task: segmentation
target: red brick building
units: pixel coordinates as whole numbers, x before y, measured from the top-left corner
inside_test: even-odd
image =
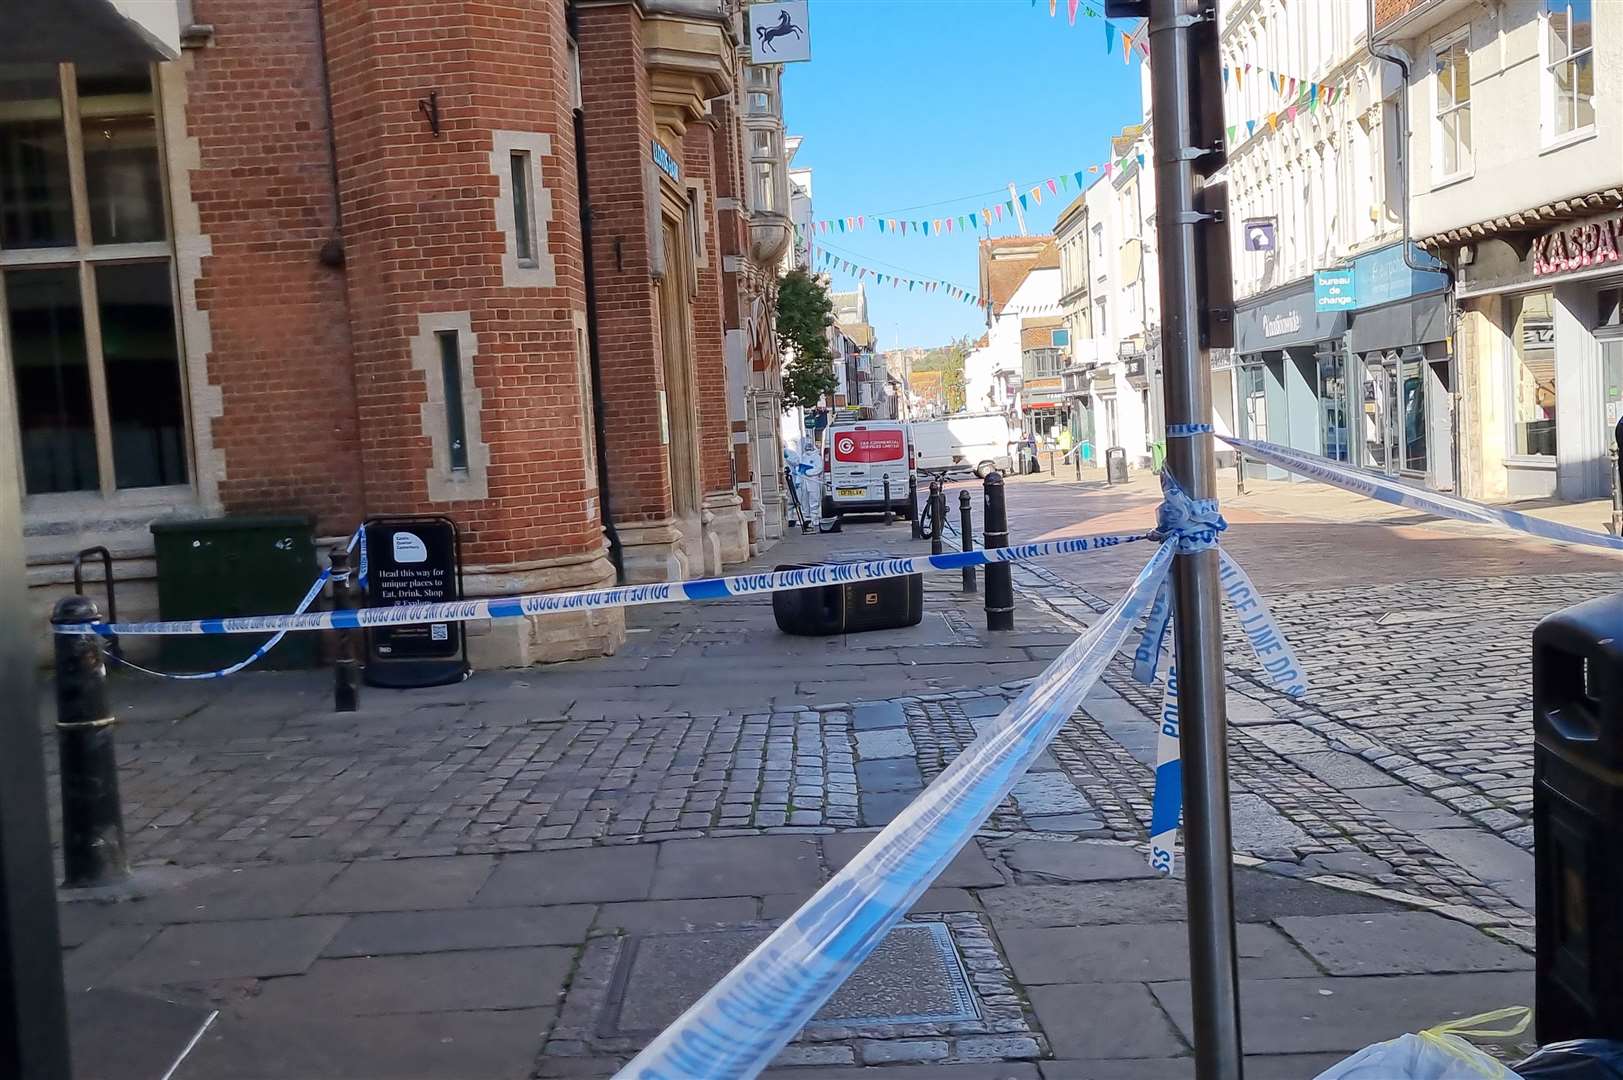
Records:
[[[774,270],[790,235],[776,69],[747,66],[737,0],[189,0],[150,35],[180,47],[80,46],[62,25],[40,28],[41,56],[0,66],[0,274],[4,281],[3,391],[16,411],[31,581],[40,612],[64,590],[72,550],[105,542],[116,554],[122,616],[153,611],[152,520],[293,512],[314,516],[320,536],[338,539],[371,514],[448,514],[462,529],[467,592],[475,597],[716,574],[772,540],[752,483],[760,466],[777,471],[778,366],[770,323]],[[471,640],[476,665],[516,665],[609,652],[624,638],[619,613],[587,614],[500,626]]]

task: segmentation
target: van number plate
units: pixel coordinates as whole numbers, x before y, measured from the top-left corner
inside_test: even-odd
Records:
[[[866,488],[839,488],[838,495],[842,497],[861,497],[867,494]]]

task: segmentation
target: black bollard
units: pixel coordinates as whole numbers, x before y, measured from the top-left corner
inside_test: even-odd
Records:
[[[888,524],[894,520],[891,499],[891,490],[890,479],[887,472],[882,478],[885,522]]]
[[[114,744],[114,721],[107,691],[107,674],[101,636],[92,632],[54,635],[55,678],[57,711],[56,724],[61,780],[64,888],[78,888],[114,885],[130,878],[122,818]],[[59,599],[52,613],[53,626],[84,625],[101,621],[97,604],[83,595]]]
[[[359,705],[360,665],[360,631],[353,629],[336,630],[336,644],[334,667],[334,712],[357,712]],[[330,572],[333,606],[334,611],[355,610],[358,606],[355,586],[351,579],[348,548],[342,543],[334,546],[330,554]]]
[[[944,524],[946,513],[946,503],[941,479],[932,480],[929,500],[931,524],[932,555],[942,554],[944,550],[943,544]]]
[[[961,489],[959,497],[960,531],[963,551],[968,552],[974,550],[974,540],[970,492]],[[973,595],[977,590],[975,568],[967,565],[962,568],[962,592]]]
[[[909,509],[912,540],[922,539],[924,535],[921,515],[917,495],[917,480],[916,475],[909,474]]]
[[[1081,458],[1080,442],[1073,449],[1073,459],[1075,467],[1075,477],[1077,481],[1081,480]]]
[[[985,610],[987,629],[991,631],[1008,631],[1013,629],[1013,614],[1014,608],[1011,567],[1008,563],[994,562],[986,566]],[[1007,547],[1009,542],[1004,480],[998,472],[992,471],[985,477],[983,518],[984,544],[987,549]]]
[[[1623,417],[1620,417],[1614,431],[1614,443],[1610,451],[1613,476],[1612,511],[1608,531],[1615,535],[1623,535]]]

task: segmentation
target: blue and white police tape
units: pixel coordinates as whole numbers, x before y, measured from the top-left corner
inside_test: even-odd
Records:
[[[1303,668],[1272,613],[1245,572],[1227,552],[1220,550],[1220,588],[1238,617],[1239,625],[1266,678],[1281,692],[1298,697],[1308,688]],[[1150,829],[1150,866],[1165,874],[1171,874],[1175,860],[1173,850],[1182,808],[1180,721],[1176,666],[1169,665],[1160,712]],[[1153,682],[1167,632],[1164,618],[1158,625],[1157,612],[1163,601],[1159,594],[1135,657],[1134,677],[1145,683]]]
[[[1218,436],[1247,455],[1296,473],[1387,503],[1472,523],[1497,526],[1556,541],[1623,551],[1623,538],[1550,521],[1515,511],[1484,505],[1444,494],[1422,490],[1377,473],[1285,446],[1227,436]]]
[[[1116,604],[1044,671],[943,773],[802,907],[617,1074],[623,1080],[683,1080],[752,1077],[765,1067],[882,939],[967,842],[1076,709],[1151,602],[1175,556],[1174,545],[1162,545]]]
[[[262,658],[283,639],[288,631],[284,629],[277,632],[242,660],[221,669],[197,673],[173,673],[147,668],[115,654],[109,654],[119,664],[151,676],[177,680],[208,680],[221,678],[240,672]],[[295,609],[294,615],[303,615],[333,576],[330,567],[322,569]],[[348,542],[346,550],[353,552],[359,546],[361,553],[361,572],[364,581],[365,551],[364,526],[357,529]],[[97,630],[104,633],[117,633],[110,627],[96,626]]]
[[[1051,556],[1080,554],[1151,539],[1149,533],[1100,535],[973,551],[818,565],[794,570],[581,591],[337,611],[197,620],[103,624],[72,624],[57,627],[57,633],[100,633],[106,635],[205,635],[322,630],[512,618],[591,609],[716,599],[878,579],[936,570],[952,570],[995,563],[1018,563]]]

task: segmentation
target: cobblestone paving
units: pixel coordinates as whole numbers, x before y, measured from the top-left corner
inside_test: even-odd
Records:
[[[1265,851],[1267,868],[1295,876],[1327,874],[1359,880],[1465,914],[1470,908],[1517,928],[1531,925],[1529,916],[1491,886],[1439,854],[1423,841],[1395,826],[1269,745],[1287,725],[1271,724],[1264,727],[1230,726],[1229,752],[1232,792],[1237,814],[1248,798],[1267,805],[1295,827],[1299,836],[1284,839],[1285,850]],[[1153,774],[1088,714],[1085,707],[1061,732],[1052,753],[1098,809],[1113,838],[1144,842],[1153,785]],[[1118,655],[1104,673],[1104,684],[1136,708],[1149,724],[1159,713],[1161,689],[1136,682],[1129,659]],[[1066,603],[1080,602],[1095,613],[1106,609],[1106,601],[1044,567],[1022,567],[1016,578],[1027,593],[1048,600],[1051,593],[1064,590]],[[1303,710],[1281,694],[1267,694],[1282,722]],[[1307,625],[1287,627],[1306,663]],[[1331,669],[1322,662],[1310,666],[1315,692]],[[1338,742],[1337,748],[1368,753],[1356,734],[1340,733],[1355,743]],[[1531,749],[1524,752],[1527,778],[1520,782],[1530,791]],[[1228,642],[1231,659],[1246,647],[1240,639]],[[1254,694],[1263,694],[1253,666]],[[1275,604],[1276,613],[1291,602],[1287,596]],[[1502,726],[1527,720],[1503,719]]]
[[[425,855],[546,849],[602,840],[661,839],[716,830],[758,830],[788,825],[855,826],[857,789],[847,712],[806,710],[729,716],[666,716],[633,720],[528,719],[517,709],[431,705],[414,710],[390,732],[373,725],[327,731],[319,724],[288,726],[275,735],[229,739],[207,744],[156,736],[126,741],[122,772],[140,778],[124,814],[140,855],[184,864],[388,855]]]

